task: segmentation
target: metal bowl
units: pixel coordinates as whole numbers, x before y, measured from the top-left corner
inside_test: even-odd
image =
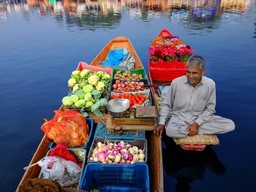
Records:
[[[110,113],[112,115],[115,117],[120,117],[129,109],[130,101],[129,99],[121,99],[117,98],[119,99],[113,99],[109,100],[106,106],[106,108]]]

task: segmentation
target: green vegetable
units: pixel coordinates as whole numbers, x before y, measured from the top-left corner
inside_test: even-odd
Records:
[[[88,85],[88,81],[83,79],[79,81],[79,88],[83,88],[87,83]]]
[[[84,100],[87,101],[91,101],[92,99],[92,94],[90,93],[86,93],[84,96]]]
[[[107,99],[106,98],[102,98],[98,101],[100,102],[100,106],[105,106],[107,103]]]
[[[93,101],[89,100],[90,101],[86,101],[85,106],[87,108],[91,107],[93,105]]]
[[[98,110],[99,110],[100,106],[100,102],[98,101],[91,106],[91,111],[94,112]]]
[[[79,89],[75,92],[75,96],[76,94],[79,98],[80,99],[84,99],[84,95],[85,95],[83,91],[84,90]]]
[[[85,93],[89,93],[93,91],[94,89],[92,85],[88,84],[87,86],[86,84],[83,88],[83,92]]]
[[[101,106],[105,106],[107,103],[106,99],[102,97],[102,93],[108,89],[111,79],[111,75],[103,71],[92,72],[88,69],[84,69],[80,71],[76,70],[72,71],[70,78],[68,81],[68,87],[70,87],[70,91],[68,95],[62,98],[62,104],[65,106],[81,108],[80,110],[86,118],[87,115],[88,117],[88,113],[84,110],[86,110],[86,108],[90,108],[92,113],[93,113],[97,116],[102,116],[100,109]]]
[[[84,107],[80,109],[80,112],[85,118],[89,116],[90,115],[86,112]]]
[[[75,92],[79,89],[79,85],[77,84],[76,83],[72,89],[72,92]]]
[[[97,90],[95,90],[92,92],[93,98],[96,102],[97,101],[99,100],[101,96],[101,92]]]
[[[92,85],[96,85],[99,79],[100,78],[96,75],[95,74],[91,75],[88,79],[88,83]]]
[[[65,107],[66,106],[71,106],[73,103],[70,96],[65,96],[64,98],[63,96],[62,103]]]
[[[102,78],[104,80],[108,82],[110,82],[111,78],[111,76],[107,73],[105,73]]]
[[[80,99],[82,100],[77,100],[79,101],[75,102],[75,107],[81,108],[82,107],[85,105],[85,100],[84,99]]]
[[[105,72],[101,71],[96,71],[98,72],[93,73],[98,76],[99,80],[100,79],[105,75]]]
[[[78,70],[76,70],[71,73],[71,78],[73,78],[78,82],[80,78],[80,71]]]
[[[80,98],[76,95],[71,95],[70,98],[73,103],[77,102],[79,99]]]
[[[80,74],[81,77],[84,78],[89,76],[90,74],[90,70],[88,69],[83,69]]]
[[[72,87],[77,83],[75,79],[74,78],[70,78],[68,81],[68,87]]]
[[[100,81],[97,83],[96,89],[100,91],[103,91],[105,87],[106,86],[104,82]]]

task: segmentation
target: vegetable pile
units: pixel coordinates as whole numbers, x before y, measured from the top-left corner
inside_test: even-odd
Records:
[[[137,146],[133,146],[130,144],[123,141],[111,142],[103,143],[99,141],[100,142],[97,142],[95,147],[92,152],[92,155],[89,157],[89,161],[94,162],[98,162],[106,164],[132,164],[138,162],[145,162],[145,154],[144,149],[141,149]]]
[[[145,101],[150,97],[147,95],[141,94],[143,93],[133,94],[128,93],[126,94],[112,94],[110,97],[110,99],[122,98],[123,99],[129,99],[130,101],[129,109],[130,108],[135,108],[136,105],[143,105]]]
[[[127,70],[122,73],[122,71],[117,71],[114,75],[114,79],[126,80],[129,81],[138,81],[143,79],[143,75],[142,74],[132,73],[131,71]]]
[[[76,70],[71,73],[71,77],[68,81],[68,85],[70,88],[70,93],[62,99],[62,104],[67,107],[74,108],[79,108],[84,115],[84,116],[88,116],[87,111],[89,110],[97,116],[102,116],[102,114],[100,110],[100,107],[104,106],[107,104],[106,95],[104,97],[104,94],[107,90],[109,86],[111,80],[111,76],[107,73],[102,71],[98,71],[94,73],[91,73],[89,69],[85,69],[81,71],[77,70]]]
[[[102,91],[100,92],[106,91],[108,87],[111,80],[111,76],[107,73],[103,71],[98,71],[93,73],[88,69],[83,69],[82,71],[76,70],[71,73],[71,77],[68,81],[68,86],[70,87],[71,91],[71,92],[75,92],[79,89],[83,89],[85,85],[92,85],[93,89],[95,90]]]
[[[141,91],[145,90],[145,83],[142,81],[127,81],[115,80],[112,86],[112,91],[119,92],[134,92]]]

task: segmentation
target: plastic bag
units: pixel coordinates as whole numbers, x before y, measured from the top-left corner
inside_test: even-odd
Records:
[[[63,111],[61,110],[56,110],[54,111],[55,115],[54,118],[50,120],[45,119],[45,123],[41,126],[41,130],[46,134],[48,138],[52,139],[56,143],[63,143],[68,147],[79,147],[83,145],[87,142],[89,134],[89,128],[87,124],[85,119],[80,112],[72,110]]]
[[[78,183],[81,172],[81,168],[75,163],[72,161],[68,161],[62,158],[55,156],[47,156],[38,162],[38,164],[41,168],[41,178],[49,179],[53,180],[57,182],[62,186],[69,186],[73,184]]]
[[[82,163],[78,161],[74,154],[71,153],[63,143],[59,143],[49,152],[48,156],[57,156],[69,161],[72,161],[79,165],[81,167],[82,167]]]

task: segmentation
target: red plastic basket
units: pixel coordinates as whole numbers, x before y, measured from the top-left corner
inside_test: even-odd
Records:
[[[203,151],[205,149],[206,145],[207,144],[182,144],[180,145],[182,149],[189,151]]]
[[[77,70],[82,71],[84,69],[88,69],[92,72],[102,71],[107,73],[111,75],[112,75],[112,73],[113,69],[108,67],[103,67],[90,65],[84,62],[80,62],[77,67]]]
[[[171,81],[176,78],[182,76],[186,74],[186,62],[155,62],[149,61],[148,70],[149,68],[150,75],[153,81]]]

